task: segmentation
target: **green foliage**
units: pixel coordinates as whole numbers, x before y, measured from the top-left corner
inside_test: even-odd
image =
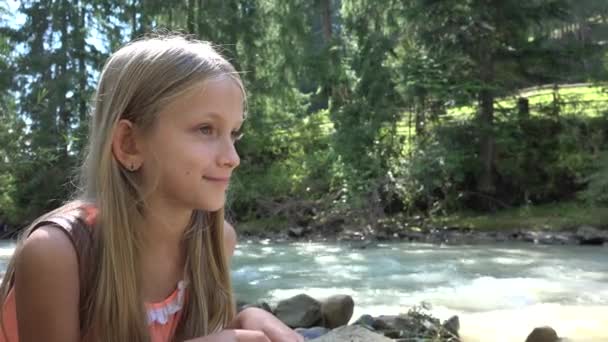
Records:
[[[506,208],[490,213],[483,213],[471,211],[462,211],[433,219],[433,226],[464,227],[479,230],[494,230],[520,228],[525,229],[553,229],[557,231],[564,229],[569,229],[583,225],[603,226],[608,218],[608,207],[604,205],[592,205],[588,203],[575,201],[563,201],[558,203],[549,203],[540,205]]]
[[[605,123],[603,119],[567,116],[558,118],[533,117],[525,120],[507,120],[498,122],[495,127],[496,145],[497,196],[489,200],[495,201],[498,207],[507,207],[543,203],[572,198],[582,189],[579,179],[591,172],[597,151],[608,143],[605,137]],[[476,150],[471,142],[475,140],[475,122],[466,121],[435,128],[413,150],[410,156],[395,166],[392,173],[398,193],[408,207],[428,210],[432,213],[465,209],[476,197],[485,196],[473,190],[473,183],[480,171],[475,161]],[[602,188],[598,189],[600,177],[596,176],[589,179],[589,189],[594,189],[587,197],[598,195]]]
[[[608,151],[603,150],[592,162],[593,171],[586,174],[581,178],[581,182],[586,185],[585,189],[579,193],[578,198],[593,205],[604,205],[608,204]]]
[[[244,138],[237,147],[242,160],[229,196],[229,206],[239,220],[290,221],[294,212],[355,208],[375,217],[400,211],[436,214],[474,207],[480,196],[500,207],[574,198],[581,191],[581,198],[604,201],[604,167],[606,104],[601,84],[594,88],[583,87],[525,93],[520,89],[555,82],[607,81],[608,76],[602,64],[608,32],[608,8],[603,0],[501,1],[468,1],[389,0],[381,3],[371,0],[296,0],[124,1],[22,1],[18,11],[27,19],[21,27],[13,27],[5,1],[0,8],[0,218],[18,226],[63,200],[71,192],[70,177],[79,162],[86,136],[89,102],[101,64],[111,51],[144,33],[156,30],[178,31],[215,42],[241,72],[249,93]],[[490,169],[495,193],[479,193],[476,182]],[[522,116],[514,109],[517,96],[530,97],[530,117]],[[493,146],[490,164],[483,164],[480,146]]]

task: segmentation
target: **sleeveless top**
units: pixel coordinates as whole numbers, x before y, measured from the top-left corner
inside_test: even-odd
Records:
[[[87,268],[90,263],[94,262],[92,255],[92,233],[90,228],[94,226],[98,211],[94,206],[81,204],[65,213],[54,214],[44,217],[34,224],[31,232],[40,227],[49,225],[61,229],[70,239],[75,248],[78,260],[81,288],[92,288],[89,284],[92,280],[92,272],[86,272],[94,268]],[[164,300],[156,303],[145,303],[147,314],[147,321],[150,333],[150,342],[166,342],[171,341],[180,318],[187,286],[187,281],[180,281],[172,294]],[[16,307],[14,289],[12,287],[2,307],[2,312],[5,334],[0,330],[0,342],[18,342],[18,324],[16,314]],[[82,303],[88,294],[81,290],[80,297],[80,314],[88,308]],[[15,281],[11,279],[11,284]]]

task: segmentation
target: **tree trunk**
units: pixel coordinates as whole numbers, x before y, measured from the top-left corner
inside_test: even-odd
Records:
[[[189,34],[191,34],[195,33],[195,0],[188,0],[187,5],[188,9],[187,10],[187,29]]]
[[[138,9],[137,4],[137,0],[132,0],[131,7],[131,16],[132,14],[131,21],[131,39],[135,39],[138,35],[137,16]]]
[[[198,6],[197,17],[197,28],[198,38],[201,39],[206,38],[208,39],[205,34],[204,14],[205,2],[204,0],[199,0]]]
[[[79,102],[78,107],[79,121],[81,126],[86,126],[85,123],[87,120],[86,116],[88,111],[87,90],[87,77],[88,75],[86,67],[86,53],[85,48],[86,40],[84,28],[86,27],[86,13],[85,4],[80,1],[80,9],[79,24],[77,30],[79,32],[76,39],[76,50],[78,61],[79,89],[78,100]]]
[[[58,129],[59,136],[62,137],[59,141],[63,163],[67,162],[68,156],[69,142],[68,138],[70,135],[70,115],[66,95],[68,91],[69,78],[68,66],[67,66],[70,50],[68,32],[68,24],[70,21],[70,10],[68,1],[64,0],[60,9],[63,13],[60,24],[61,40],[61,51],[59,55],[58,71],[56,76],[58,81],[58,89],[56,89],[56,101],[58,118],[60,122]]]
[[[328,70],[333,70],[333,68],[335,57],[331,49],[332,39],[332,26],[331,19],[332,15],[331,10],[331,0],[319,0],[318,5],[318,9],[319,11],[323,37],[323,46],[327,54],[326,61]],[[331,98],[335,100],[337,97],[335,86],[333,80],[334,78],[330,75],[326,75],[322,77],[323,81],[323,85],[321,95],[321,103],[324,108],[329,108],[329,99]]]
[[[425,126],[426,116],[425,118],[426,96],[422,90],[416,97],[417,101],[415,113],[415,128],[416,138],[419,138],[423,136],[425,131]]]
[[[332,18],[331,5],[331,0],[321,0],[320,3],[321,20],[322,24],[324,41],[326,45],[329,44],[332,38],[332,21],[331,16]]]
[[[495,194],[495,187],[493,173],[495,154],[495,142],[493,129],[494,109],[494,92],[492,88],[494,79],[494,62],[490,53],[481,56],[480,70],[481,80],[483,84],[483,88],[479,94],[479,101],[480,109],[479,113],[480,131],[480,155],[481,173],[477,185],[477,190],[484,194],[491,195]]]

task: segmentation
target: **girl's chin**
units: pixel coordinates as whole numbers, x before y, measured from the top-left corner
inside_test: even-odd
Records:
[[[200,206],[197,208],[204,211],[213,212],[217,211],[223,208],[225,204],[224,200],[222,198],[222,201],[219,201],[215,203],[213,202],[207,202]]]

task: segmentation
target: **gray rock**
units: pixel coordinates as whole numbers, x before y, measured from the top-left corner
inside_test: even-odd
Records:
[[[324,326],[331,329],[348,324],[352,316],[354,308],[354,302],[351,296],[345,295],[335,295],[321,301],[321,309],[324,320]]]
[[[557,245],[571,245],[576,243],[577,242],[573,235],[572,234],[558,233],[557,234],[551,235],[549,237],[549,241],[545,242],[548,244]]]
[[[313,326],[317,323],[322,320],[321,305],[317,300],[305,294],[301,294],[279,302],[274,312],[274,315],[285,324],[292,328],[308,328]]]
[[[297,328],[294,330],[305,338],[305,340],[311,340],[317,338],[326,334],[330,331],[330,329],[323,327],[314,327],[310,328]]]
[[[524,342],[556,342],[560,341],[559,337],[554,329],[548,326],[538,327],[533,330],[528,336]]]
[[[392,342],[392,340],[388,338],[373,332],[369,330],[358,325],[351,325],[337,328],[326,334],[312,341],[319,342],[388,342]]]
[[[251,304],[244,301],[238,300],[236,302],[237,312],[239,312],[243,310],[246,306],[251,305]]]
[[[299,237],[303,236],[305,232],[304,228],[300,227],[291,227],[293,228],[289,228],[288,233],[289,236],[294,237]]]
[[[419,323],[409,316],[405,315],[397,315],[399,316],[391,315],[382,315],[375,318],[375,321],[373,327],[377,330],[394,330],[409,331],[416,327]]]
[[[540,237],[541,234],[539,232],[535,231],[528,231],[522,233],[522,239],[527,242],[538,243],[538,241]]]
[[[412,231],[402,231],[398,233],[400,238],[405,239],[411,241],[421,241],[425,239],[425,234],[420,232]]]
[[[250,307],[259,308],[264,310],[270,313],[274,312],[273,311],[269,304],[265,302],[258,302],[260,303],[251,304],[247,304],[242,306],[239,310],[240,311]]]
[[[375,320],[371,315],[365,314],[358,319],[352,324],[354,325],[358,325],[363,327],[369,330],[375,330],[374,326],[375,322]]]
[[[459,332],[460,326],[459,317],[457,316],[453,316],[443,323],[443,327],[449,332],[455,336],[459,336]]]
[[[606,242],[608,242],[608,231],[603,231],[591,226],[582,226],[577,229],[575,236],[578,239],[580,244],[587,245],[601,245]]]

